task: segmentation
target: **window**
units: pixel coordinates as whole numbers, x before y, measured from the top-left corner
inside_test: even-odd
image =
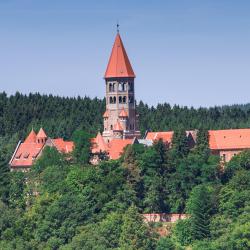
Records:
[[[126,96],[124,96],[123,99],[123,103],[126,103]]]
[[[109,99],[109,103],[112,104],[113,102],[113,98],[111,96]]]
[[[112,90],[112,83],[109,83],[109,92],[113,91]]]
[[[126,91],[126,83],[122,83],[122,91]]]
[[[27,159],[29,157],[29,153],[27,152],[25,153],[24,153],[23,157]]]
[[[116,104],[116,97],[113,97],[113,103]]]
[[[226,154],[223,154],[222,157],[222,159],[225,163],[226,159]]]
[[[113,130],[113,125],[112,126],[111,124],[110,129]]]
[[[119,83],[118,89],[121,93],[122,89],[122,83]]]
[[[122,103],[122,98],[123,97],[119,96],[119,103]]]
[[[15,156],[16,159],[20,159],[20,158],[22,154],[23,153],[20,153]]]

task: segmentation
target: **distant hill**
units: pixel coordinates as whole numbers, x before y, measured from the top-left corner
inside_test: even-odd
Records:
[[[51,137],[61,136],[68,140],[75,129],[83,129],[93,134],[102,129],[102,115],[105,110],[105,99],[101,100],[96,98],[82,97],[73,98],[48,95],[42,95],[38,93],[26,95],[21,94],[17,92],[15,95],[8,96],[4,92],[0,94],[0,136],[10,136],[16,133],[22,138],[28,133],[32,126],[37,129],[42,125]],[[147,130],[174,130],[180,127],[187,129],[195,129],[204,128],[209,129],[239,128],[250,127],[250,104],[225,106],[208,108],[193,108],[183,107],[176,105],[172,106],[167,103],[159,104],[155,107],[151,107],[141,101],[136,108],[139,115],[140,127],[142,134]]]

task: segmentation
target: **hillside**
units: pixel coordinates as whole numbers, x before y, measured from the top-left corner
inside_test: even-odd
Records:
[[[249,238],[250,174],[250,153],[246,151],[234,157],[225,167],[222,172],[219,157],[209,155],[207,129],[212,128],[247,127],[249,123],[249,105],[194,109],[163,104],[156,107],[149,107],[141,102],[137,108],[139,114],[142,132],[148,129],[156,130],[175,129],[173,144],[171,149],[160,140],[151,147],[146,148],[140,144],[128,147],[121,158],[115,161],[103,161],[98,167],[87,164],[90,157],[89,145],[86,141],[86,132],[94,134],[102,128],[102,115],[104,108],[104,100],[84,98],[64,98],[34,94],[27,96],[19,94],[8,97],[4,93],[0,95],[0,118],[1,122],[0,151],[0,249],[23,249],[27,250],[54,249],[68,250],[72,249],[123,249],[140,250],[185,249],[201,250],[230,249],[248,250],[250,246]],[[33,125],[37,129],[41,124],[51,136],[62,136],[67,139],[72,137],[76,143],[76,147],[72,155],[62,155],[53,148],[46,148],[42,156],[29,173],[9,172],[8,162],[18,139],[24,137]],[[169,236],[160,238],[155,229],[156,225],[143,223],[141,213],[188,213],[192,218],[180,221],[173,225]],[[197,143],[195,149],[189,150],[185,129],[199,128]]]
[[[105,110],[105,100],[96,99],[91,99],[87,97],[68,98],[49,95],[32,94],[26,95],[18,93],[14,95],[8,96],[4,93],[0,93],[0,136],[11,136],[17,132],[19,137],[24,138],[30,130],[32,126],[38,130],[42,125],[48,134],[53,137],[63,136],[66,139],[70,139],[74,130],[78,129],[82,129],[93,134],[102,129],[102,115]],[[171,106],[167,103],[159,104],[155,107],[151,107],[142,102],[138,102],[137,111],[139,115],[140,127],[142,134],[147,130],[157,131],[162,130],[174,130],[178,128],[183,128],[187,130],[203,128],[208,129],[239,128],[250,127],[250,104],[207,108],[201,108],[197,109],[177,106]]]

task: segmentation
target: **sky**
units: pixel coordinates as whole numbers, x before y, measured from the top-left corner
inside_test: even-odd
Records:
[[[105,83],[103,78],[116,34],[116,24],[119,20],[121,37],[137,77],[135,82],[136,96],[137,101],[141,100],[150,105],[166,102],[172,105],[177,104],[182,106],[207,107],[217,105],[242,104],[250,102],[250,0],[244,0],[121,0],[14,0],[0,0],[0,92],[4,91],[8,94],[13,94],[17,91],[27,94],[36,92],[64,96],[85,96],[103,98],[105,94]]]

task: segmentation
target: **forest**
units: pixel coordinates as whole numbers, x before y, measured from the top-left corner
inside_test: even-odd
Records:
[[[191,249],[195,250],[236,249],[250,249],[250,151],[245,151],[235,157],[222,168],[218,157],[209,154],[207,129],[249,127],[250,105],[239,105],[198,109],[160,104],[156,107],[150,107],[140,101],[136,110],[140,115],[140,126],[142,131],[151,130],[175,130],[172,148],[160,140],[151,147],[140,145],[128,146],[119,160],[113,161],[103,161],[97,166],[88,165],[91,156],[89,140],[97,131],[102,129],[102,114],[105,109],[105,100],[85,98],[64,98],[37,94],[23,95],[17,92],[13,97],[2,93],[0,99],[0,249],[40,249],[60,249],[69,250],[73,249],[100,250],[105,249],[136,250]],[[33,125],[35,129],[43,126],[50,137],[61,137],[74,140],[75,148],[71,155],[60,154],[53,148],[46,148],[29,173],[9,172],[8,162],[18,140],[25,137]],[[142,213],[162,213],[188,213],[189,218],[170,225],[168,235],[159,236],[158,228],[165,226],[160,223],[144,223]],[[197,144],[193,149],[189,149],[185,130],[199,128]]]

